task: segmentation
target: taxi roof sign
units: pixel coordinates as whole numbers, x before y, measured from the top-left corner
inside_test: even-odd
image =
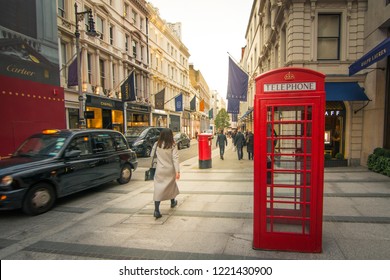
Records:
[[[47,135],[59,133],[61,131],[57,129],[45,129],[47,130],[43,130],[42,133]]]

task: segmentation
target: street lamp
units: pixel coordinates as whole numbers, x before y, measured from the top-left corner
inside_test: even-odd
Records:
[[[79,27],[78,23],[84,19],[84,15],[88,13],[88,23],[89,27],[86,33],[88,36],[92,36],[94,37],[99,36],[95,30],[95,25],[91,10],[80,12],[77,11],[78,7],[77,3],[74,4],[75,10],[76,27],[75,31],[76,43],[77,66],[78,88],[79,113],[79,128],[86,128],[86,123],[84,113],[84,97],[82,92],[81,69],[81,58],[79,41],[80,37]]]

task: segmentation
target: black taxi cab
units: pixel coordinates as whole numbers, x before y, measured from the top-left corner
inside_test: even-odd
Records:
[[[136,154],[129,147],[124,135],[114,130],[92,129],[76,129],[72,130],[45,130],[28,138],[21,145],[11,157],[0,161],[0,210],[21,208],[26,214],[33,215],[44,213],[52,208],[57,198],[62,197],[115,180],[122,184],[128,183],[132,177],[132,173],[137,167],[138,163]]]

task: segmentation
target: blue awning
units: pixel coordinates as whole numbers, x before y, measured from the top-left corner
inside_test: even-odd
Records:
[[[326,82],[325,85],[326,97],[326,101],[368,101],[369,99],[365,93],[364,88],[360,87],[357,82]]]
[[[349,66],[349,75],[351,76],[369,66],[373,64],[390,55],[390,36],[362,57],[358,60]]]

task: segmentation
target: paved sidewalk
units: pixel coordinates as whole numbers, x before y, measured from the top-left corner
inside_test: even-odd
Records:
[[[197,156],[181,164],[181,179],[179,183],[181,193],[178,197],[178,206],[172,210],[168,201],[162,202],[161,209],[163,217],[157,220],[153,219],[153,183],[143,181],[145,168],[140,168],[135,172],[131,183],[125,186],[116,186],[99,189],[96,194],[68,201],[65,206],[59,205],[49,213],[35,217],[28,217],[18,220],[1,216],[0,251],[0,259],[178,259],[182,260],[213,259],[326,259],[363,259],[390,259],[390,178],[370,171],[363,167],[329,168],[325,170],[323,237],[323,252],[317,254],[258,250],[252,250],[253,230],[253,161],[249,160],[244,147],[244,159],[239,161],[236,154],[231,148],[230,138],[224,160],[219,159],[219,149],[212,149],[212,169],[199,169]],[[25,232],[15,232],[10,229],[14,224],[26,222]]]

